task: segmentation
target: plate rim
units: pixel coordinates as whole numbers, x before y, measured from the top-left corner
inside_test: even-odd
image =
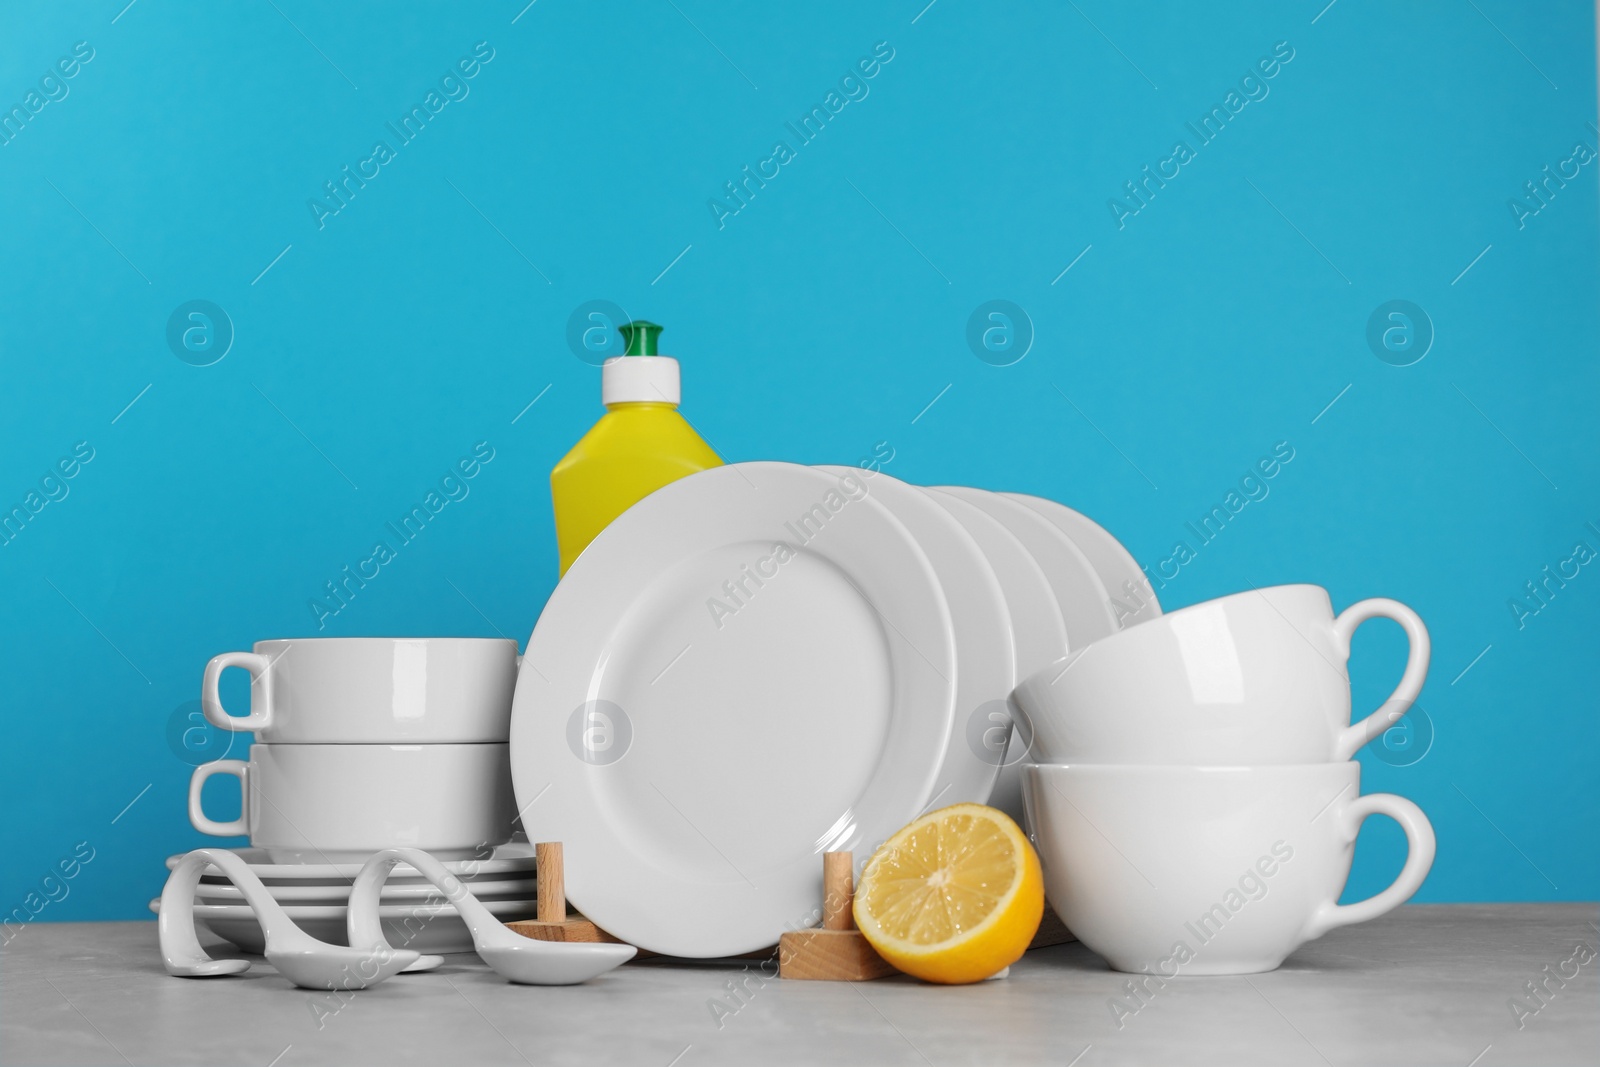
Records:
[[[1014,500],[1046,518],[1074,540],[1100,576],[1109,596],[1122,596],[1126,593],[1119,582],[1116,594],[1112,593],[1112,578],[1119,577],[1123,583],[1129,580],[1142,584],[1141,593],[1147,597],[1147,605],[1136,610],[1124,621],[1118,621],[1118,630],[1161,616],[1164,612],[1152,583],[1128,548],[1111,532],[1088,515],[1058,501],[1037,495],[1011,491],[1000,491],[995,494]],[[1096,556],[1103,557],[1116,574],[1111,573],[1097,561]],[[1084,537],[1094,540],[1093,552],[1083,542]]]
[[[379,918],[395,918],[414,917],[437,918],[460,915],[451,903],[433,905],[379,905]],[[191,908],[195,918],[202,921],[210,919],[229,920],[256,919],[255,912],[249,904],[207,904],[196,901]],[[291,920],[320,920],[343,919],[347,917],[348,905],[292,905],[279,905]],[[513,914],[519,911],[536,911],[536,902],[533,897],[501,901],[479,901],[496,917]],[[147,905],[149,910],[160,915],[161,896],[151,898]]]
[[[279,904],[317,902],[280,896],[278,890],[305,890],[308,896],[314,893],[321,902],[333,904],[335,897],[347,900],[352,887],[344,883],[322,885],[280,884],[265,887]],[[476,897],[495,896],[504,897],[514,894],[521,894],[531,898],[536,895],[536,880],[531,877],[524,879],[502,879],[466,884]],[[432,882],[424,881],[396,886],[384,884],[380,896],[380,903],[399,903],[414,899],[425,899],[434,894],[444,895]],[[198,884],[195,891],[196,899],[206,897],[205,903],[220,903],[245,900],[244,892],[231,882],[203,882]],[[404,890],[399,895],[391,895],[390,890]]]
[[[1006,525],[970,500],[938,488],[918,486],[920,490],[931,497],[943,507],[949,505],[958,521],[965,523],[963,508],[984,523],[989,523],[1024,567],[1032,570],[1026,579],[1042,592],[1036,606],[1045,606],[1047,617],[1041,623],[1052,630],[1045,642],[1048,648],[1038,669],[1068,655],[1068,637],[1065,620],[1042,567],[1036,558]],[[1014,631],[1040,629],[1041,620],[1037,618],[1019,619],[1013,605],[1010,587],[997,567],[996,576],[1006,594],[1007,608],[1012,614]],[[1033,672],[1024,667],[1019,655],[1017,668],[1018,682]]]
[[[684,477],[651,494],[600,534],[553,592],[527,644],[513,705],[511,747],[513,783],[530,837],[566,841],[568,899],[600,927],[627,942],[668,955],[705,958],[756,950],[774,944],[786,925],[809,925],[806,913],[820,897],[821,866],[814,853],[841,845],[855,849],[887,836],[926,805],[938,779],[955,711],[955,645],[949,605],[927,553],[893,511],[866,491],[849,505],[873,516],[850,522],[851,536],[817,545],[804,541],[813,553],[849,574],[844,558],[865,556],[877,564],[892,550],[895,579],[857,566],[851,581],[881,588],[901,579],[916,583],[915,606],[897,611],[904,630],[938,641],[939,681],[934,683],[888,630],[883,630],[894,694],[890,715],[929,733],[928,751],[901,758],[903,782],[878,765],[862,781],[857,802],[875,787],[893,812],[829,811],[819,818],[833,827],[806,852],[762,873],[764,887],[745,880],[695,881],[685,871],[664,869],[651,857],[633,855],[605,815],[581,799],[589,794],[594,774],[620,765],[594,767],[568,754],[564,736],[567,709],[594,698],[595,663],[605,651],[604,642],[590,635],[575,636],[568,622],[594,587],[620,581],[609,564],[620,554],[635,570],[654,565],[661,574],[680,561],[750,539],[746,532],[765,522],[755,540],[782,540],[777,523],[838,491],[838,478],[803,464],[757,461],[724,465]],[[749,506],[755,491],[774,504],[750,515],[744,526],[726,526],[727,514]],[[567,803],[536,807],[544,791],[564,785],[573,797]],[[654,890],[648,909],[627,898],[636,884],[650,884]],[[683,546],[674,555],[656,538],[661,529],[672,529]],[[702,519],[693,509],[725,508],[719,520]],[[615,633],[617,623],[593,623],[588,629]],[[659,917],[662,906],[676,909],[670,924]],[[582,640],[602,646],[571,651]],[[696,532],[705,534],[704,543],[691,543]],[[882,618],[884,606],[867,601]],[[901,633],[912,650],[919,645]]]
[[[1015,534],[1016,528],[1007,522],[1007,515],[1018,516],[1038,524],[1036,528],[1065,550],[1079,570],[1081,578],[1086,578],[1099,593],[1093,600],[1096,630],[1104,623],[1104,630],[1091,636],[1080,634],[1075,640],[1073,619],[1063,604],[1062,611],[1068,630],[1069,652],[1074,652],[1092,642],[1119,630],[1104,583],[1096,569],[1076,542],[1060,527],[1043,515],[1001,493],[973,487],[946,485],[932,487],[950,492],[985,510]],[[1050,571],[1039,561],[1048,578]],[[993,511],[987,505],[995,505]]]
[[[918,528],[924,522],[940,525],[953,542],[936,548],[940,554],[951,548],[967,558],[935,559],[930,551],[930,561],[951,606],[956,639],[957,678],[956,715],[951,723],[936,790],[920,815],[934,808],[962,802],[987,803],[1000,776],[1001,765],[987,763],[966,742],[968,719],[987,701],[1007,699],[1022,677],[1017,659],[1013,620],[1004,588],[981,544],[959,519],[915,485],[881,472],[861,472],[869,486],[882,482],[888,489],[883,502],[927,552],[929,548]],[[992,654],[1003,656],[1006,667],[997,673],[1007,679],[996,686],[990,678],[973,685],[972,674],[990,669]],[[845,465],[818,464],[815,469],[840,477],[859,470]],[[878,841],[854,859],[857,873],[882,841]],[[950,595],[951,581],[965,582],[956,596]],[[989,618],[975,621],[974,611],[987,612]],[[946,573],[947,567],[959,571],[954,578]],[[920,512],[908,519],[904,509]]]

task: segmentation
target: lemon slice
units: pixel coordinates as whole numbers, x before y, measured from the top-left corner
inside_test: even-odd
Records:
[[[852,905],[856,926],[878,953],[898,969],[929,981],[954,984],[983,980],[1015,962],[1028,947],[1041,921],[1044,899],[1042,872],[1036,853],[1017,824],[1001,811],[967,802],[921,816],[888,839],[865,865]]]

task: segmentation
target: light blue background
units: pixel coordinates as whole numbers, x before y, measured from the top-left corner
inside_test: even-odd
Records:
[[[570,312],[596,298],[667,324],[663,349],[685,361],[685,413],[726,458],[853,463],[888,441],[896,477],[1038,492],[1088,512],[1152,566],[1280,440],[1296,457],[1161,593],[1169,609],[1254,585],[1312,580],[1340,605],[1381,594],[1415,605],[1433,631],[1434,667],[1421,702],[1437,731],[1426,758],[1401,768],[1362,754],[1366,786],[1415,798],[1438,828],[1439,857],[1419,901],[1594,899],[1598,895],[1595,641],[1600,575],[1587,566],[1520,628],[1507,602],[1581,540],[1598,549],[1595,164],[1518,229],[1507,201],[1580,141],[1595,146],[1594,23],[1588,4],[1303,2],[1218,5],[828,3],[778,11],[698,0],[602,5],[543,0],[428,7],[109,0],[8,9],[0,37],[0,102],[8,108],[81,39],[96,55],[0,154],[0,502],[8,509],[82,439],[96,457],[0,554],[5,836],[0,908],[9,912],[79,840],[96,854],[39,920],[144,917],[167,854],[205,843],[183,813],[189,767],[167,740],[210,655],[264,638],[316,632],[308,601],[480,440],[496,459],[323,633],[527,635],[556,579],[547,472],[600,413],[597,375],[564,342]],[[882,40],[895,57],[817,138],[720,231],[706,203]],[[306,204],[481,40],[495,58],[322,230]],[[1157,159],[1281,40],[1294,60],[1121,231],[1106,201]],[[973,308],[998,297],[1025,307],[1037,336],[1026,359],[1003,369],[978,360],[963,339]],[[202,369],[178,360],[164,342],[168,315],[192,298],[219,303],[237,331],[227,358]],[[1364,338],[1369,313],[1393,298],[1424,307],[1437,333],[1426,359],[1402,369],[1378,360]],[[1403,663],[1398,627],[1374,623],[1358,635],[1353,664],[1357,708],[1376,707]],[[1398,869],[1403,839],[1379,819],[1366,832],[1346,898],[1371,894]]]

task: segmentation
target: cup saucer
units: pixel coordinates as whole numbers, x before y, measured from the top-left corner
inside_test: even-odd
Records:
[[[297,864],[273,862],[265,849],[242,847],[229,850],[245,861],[256,875],[270,887],[276,882],[350,886],[361,869],[362,863]],[[533,876],[535,866],[534,847],[526,841],[515,841],[495,846],[486,859],[448,861],[445,868],[467,883],[490,878],[528,878]],[[398,868],[389,881],[399,884],[423,884],[426,880],[407,864]],[[208,869],[201,884],[225,880],[213,869]],[[172,870],[184,854],[177,854],[166,858],[166,869]]]

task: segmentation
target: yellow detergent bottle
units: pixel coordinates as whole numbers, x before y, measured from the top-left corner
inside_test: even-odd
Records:
[[[724,463],[677,411],[680,395],[680,370],[677,360],[657,354],[658,337],[664,327],[642,320],[620,326],[626,354],[606,360],[602,368],[602,400],[608,411],[551,471],[551,487],[562,576],[584,549],[611,521],[639,500],[674,480]]]

